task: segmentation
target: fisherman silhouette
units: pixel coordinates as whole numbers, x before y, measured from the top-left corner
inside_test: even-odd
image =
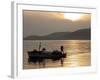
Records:
[[[62,46],[60,48],[63,55],[64,51],[64,47]]]
[[[60,47],[62,54],[64,54],[64,47],[62,46]],[[61,58],[61,66],[63,67],[64,58]]]
[[[43,54],[41,55],[45,55],[46,51],[46,48],[43,48],[41,53]],[[43,62],[43,67],[45,67],[45,59],[43,59],[42,64]]]
[[[46,50],[46,48],[43,48],[42,51],[45,52]]]

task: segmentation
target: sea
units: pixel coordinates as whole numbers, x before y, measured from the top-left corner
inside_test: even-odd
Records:
[[[24,40],[23,43],[23,69],[35,69],[46,68],[50,68],[65,67],[72,67],[91,66],[91,41],[89,40]],[[64,58],[63,63],[63,67],[61,64],[61,60],[53,61],[50,59],[46,59],[45,62],[45,68],[42,63],[28,63],[28,51],[33,51],[34,49],[39,50],[39,48],[40,42],[41,44],[41,48],[40,50],[42,50],[42,48],[46,48],[46,51],[50,51],[51,52],[55,50],[56,50],[60,51],[60,47],[63,46],[64,48],[64,53],[68,54],[67,55],[67,56],[68,57]]]

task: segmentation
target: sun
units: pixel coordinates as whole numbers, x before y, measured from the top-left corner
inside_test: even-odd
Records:
[[[77,13],[64,13],[64,18],[67,19],[74,21],[79,20],[80,19],[82,15]]]

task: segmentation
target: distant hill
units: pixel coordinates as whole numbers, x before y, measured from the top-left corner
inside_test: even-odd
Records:
[[[89,29],[82,29],[72,32],[57,32],[44,36],[38,36],[34,35],[30,36],[24,38],[24,40],[90,40],[91,38],[91,30]]]

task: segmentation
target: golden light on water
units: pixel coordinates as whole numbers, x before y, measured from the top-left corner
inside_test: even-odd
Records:
[[[86,65],[84,66],[90,65],[90,54],[85,53],[83,54],[79,54],[71,56],[68,57],[67,60],[66,66],[73,67],[82,66]]]
[[[63,67],[73,67],[86,66],[90,66],[91,64],[91,55],[89,50],[87,49],[90,49],[86,47],[89,46],[90,42],[90,41],[85,40],[79,41],[81,40],[68,40],[64,41],[45,41],[48,45],[49,43],[47,50],[51,49],[48,47],[51,46],[54,48],[58,47],[56,46],[59,45],[63,44],[64,46],[64,50],[67,54],[67,56],[64,60],[62,68]],[[29,64],[28,61],[28,56],[27,51],[32,48],[27,49],[28,48],[24,49],[24,69],[36,69],[37,68],[38,69],[39,68],[39,64],[38,63],[34,64]],[[47,59],[45,60],[46,62],[45,68],[46,68],[55,67],[53,68],[57,67],[61,67],[61,61],[60,60],[54,61],[51,60],[51,59]],[[31,43],[30,41],[30,46],[32,47],[33,50],[33,44],[32,46],[33,40]],[[44,68],[42,64],[40,64],[40,68]],[[30,47],[29,46],[29,42],[28,41],[28,46],[26,44],[26,47]],[[38,41],[34,42],[38,44]],[[36,46],[35,47],[36,49]]]

